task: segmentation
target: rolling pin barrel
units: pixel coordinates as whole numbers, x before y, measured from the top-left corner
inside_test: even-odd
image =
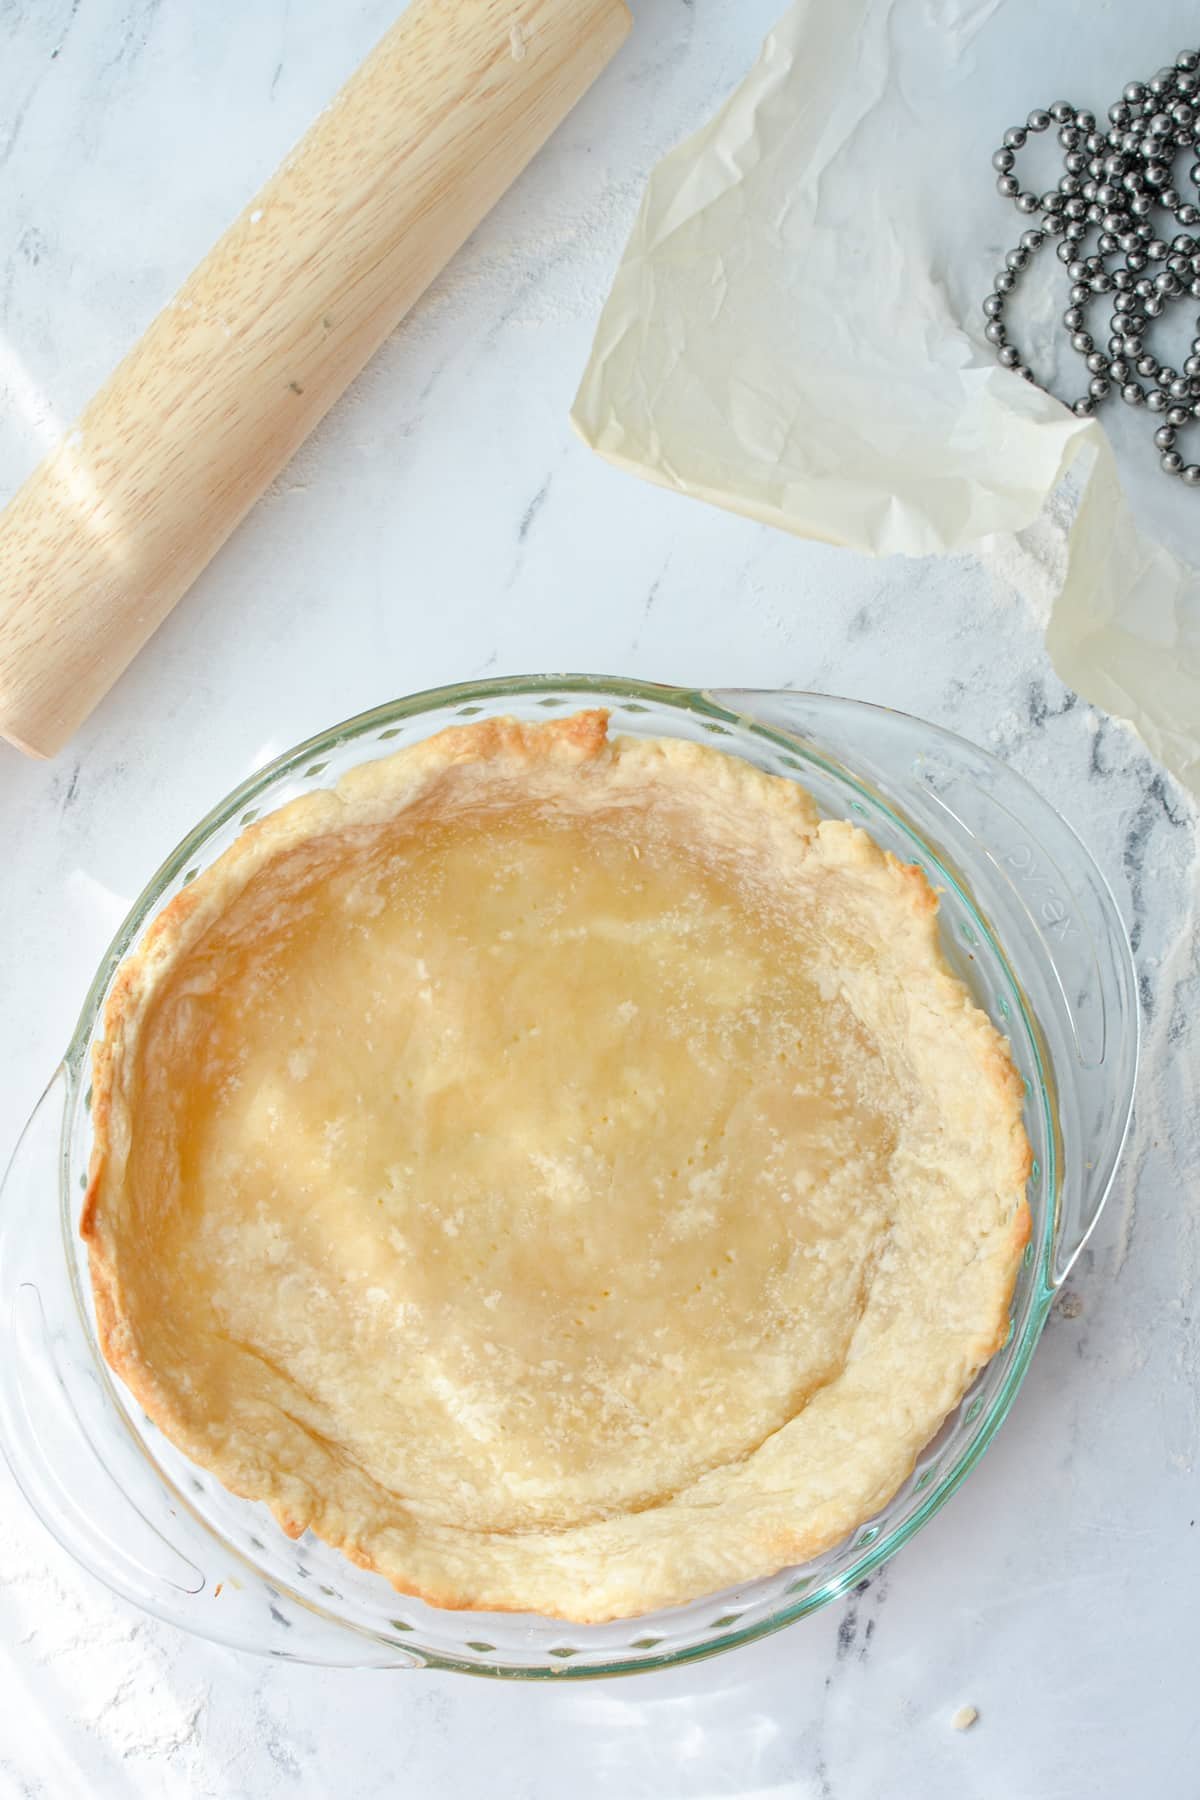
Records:
[[[52,755],[66,742],[309,433],[604,67],[630,28],[625,0],[415,0],[161,314],[0,517],[0,734],[29,754]]]

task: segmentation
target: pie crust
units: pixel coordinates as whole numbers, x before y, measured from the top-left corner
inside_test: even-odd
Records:
[[[851,825],[821,819],[801,786],[685,740],[609,739],[603,710],[536,725],[496,718],[445,731],[256,822],[162,912],[115,978],[94,1063],[94,1149],[83,1217],[103,1353],[158,1427],[234,1493],[267,1503],[292,1537],[309,1530],[400,1588],[444,1607],[527,1611],[584,1622],[634,1616],[810,1559],[882,1508],[1004,1335],[1028,1223],[1022,1089],[1005,1042],[943,961],[929,884]]]

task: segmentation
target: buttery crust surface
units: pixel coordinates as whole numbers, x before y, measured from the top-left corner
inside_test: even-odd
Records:
[[[1028,1223],[1022,1088],[1005,1043],[940,956],[930,887],[851,825],[821,820],[803,789],[720,752],[675,740],[609,740],[603,712],[539,725],[496,719],[446,731],[255,823],[161,914],[113,984],[95,1067],[95,1148],[83,1216],[103,1351],[151,1417],[179,1447],[236,1493],[268,1503],[293,1536],[306,1529],[434,1604],[602,1621],[678,1603],[819,1554],[880,1508],[1002,1339]]]

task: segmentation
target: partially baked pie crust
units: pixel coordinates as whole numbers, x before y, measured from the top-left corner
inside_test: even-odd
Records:
[[[446,731],[257,822],[159,916],[114,983],[94,1064],[95,1145],[83,1218],[103,1353],[167,1437],[237,1494],[268,1503],[291,1535],[309,1530],[401,1588],[444,1607],[522,1610],[587,1622],[636,1615],[803,1561],[831,1546],[885,1504],[1005,1333],[1016,1269],[1029,1231],[1021,1086],[1004,1041],[941,958],[930,886],[851,825],[821,820],[800,786],[684,740],[609,739],[603,711],[538,725],[493,719]]]

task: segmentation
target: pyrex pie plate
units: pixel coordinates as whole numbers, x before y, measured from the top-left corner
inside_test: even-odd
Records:
[[[147,1611],[204,1637],[262,1653],[327,1664],[442,1668],[513,1677],[598,1675],[662,1668],[747,1641],[815,1611],[887,1559],[936,1512],[976,1464],[1006,1414],[1028,1366],[1054,1295],[1098,1217],[1128,1128],[1138,1051],[1136,983],[1127,937],[1105,881],[1068,825],[1019,776],[956,736],[896,712],[842,699],[781,691],[689,690],[613,678],[541,675],[444,688],[393,702],[323,732],[256,773],[216,806],[169,856],[130,911],[98,969],[67,1052],[16,1149],[0,1198],[0,1314],[7,1341],[0,1362],[0,1441],[22,1489],[53,1534],[86,1568]],[[887,1505],[839,1546],[812,1562],[690,1604],[606,1626],[578,1627],[532,1616],[443,1611],[405,1597],[310,1536],[291,1542],[264,1507],[236,1499],[178,1452],[143,1414],[100,1356],[78,1217],[91,1145],[90,1065],[105,998],[119,962],[163,905],[227,847],[245,824],[303,792],[456,722],[502,713],[531,718],[588,705],[608,706],[614,732],[707,741],[805,785],[823,814],[856,821],[903,860],[919,863],[941,895],[940,932],[949,961],[1008,1040],[1026,1089],[1025,1122],[1035,1158],[1028,1193],[1034,1228],[1013,1296],[1009,1337]]]

